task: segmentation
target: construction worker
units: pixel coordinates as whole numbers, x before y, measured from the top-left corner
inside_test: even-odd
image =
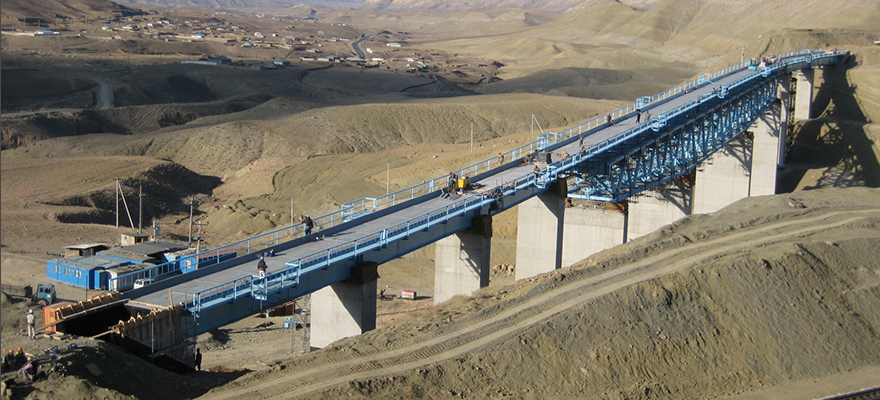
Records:
[[[38,365],[33,359],[33,357],[27,357],[25,365],[18,370],[21,372],[23,378],[28,381],[32,381],[36,375],[38,370]]]
[[[24,365],[27,361],[27,357],[23,351],[22,347],[18,347],[16,352],[14,356],[15,358],[15,363],[16,367],[18,367]]]
[[[266,276],[267,266],[263,256],[260,256],[260,259],[257,265],[258,272],[261,277],[265,277]]]
[[[2,366],[2,371],[9,371],[14,370],[17,365],[15,365],[16,363],[14,352],[12,349],[9,349],[7,354],[4,357],[2,361],[3,365]]]
[[[304,226],[305,226],[304,230],[304,234],[307,235],[311,234],[314,224],[312,220],[308,214],[304,219]]]
[[[498,154],[498,161],[499,165],[503,165],[504,163],[504,156],[500,151]]]
[[[194,367],[197,371],[201,371],[202,356],[198,347],[196,350],[194,365]]]
[[[447,179],[447,185],[444,191],[440,198],[446,198],[450,196],[455,190],[457,178],[453,172],[449,172]]]
[[[28,312],[26,319],[28,336],[31,339],[35,339],[35,317],[32,309],[31,308]]]

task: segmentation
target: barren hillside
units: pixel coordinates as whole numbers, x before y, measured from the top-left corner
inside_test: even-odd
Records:
[[[852,380],[813,393],[831,395],[842,388],[853,390],[876,371],[880,357],[880,265],[875,254],[880,244],[880,191],[856,188],[802,192],[796,197],[808,206],[806,211],[790,208],[787,195],[745,199],[715,214],[688,217],[649,236],[602,253],[570,268],[449,302],[427,316],[338,342],[325,349],[277,365],[272,369],[245,376],[202,397],[207,399],[252,398],[447,398],[454,395],[465,398],[589,398],[652,399],[711,398],[801,381],[809,381],[848,370]]]

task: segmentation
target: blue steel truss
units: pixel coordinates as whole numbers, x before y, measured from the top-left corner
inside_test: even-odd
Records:
[[[636,129],[635,135],[613,147],[579,165],[572,174],[573,179],[569,183],[570,197],[616,202],[688,174],[714,153],[742,135],[777,98],[778,87],[782,82],[782,74],[759,75],[743,91],[731,92],[729,87],[703,96],[695,102],[682,107]]]

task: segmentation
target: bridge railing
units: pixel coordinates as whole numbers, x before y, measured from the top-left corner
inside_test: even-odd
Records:
[[[144,278],[158,278],[180,272],[182,263],[203,264],[215,264],[224,259],[226,255],[233,254],[238,257],[257,252],[274,245],[300,237],[304,236],[304,224],[297,224],[292,226],[285,227],[229,244],[190,255],[183,256],[176,260],[166,262],[155,266],[119,276],[109,279],[108,290],[115,291],[131,288],[136,280]],[[334,221],[334,216],[341,222],[341,215],[328,214],[326,219],[331,225]]]
[[[438,224],[445,223],[450,219],[467,212],[497,200],[484,194],[479,195],[469,195],[444,207],[415,217],[401,223],[374,233],[298,258],[285,264],[290,268],[301,267],[303,275],[315,269],[325,267],[337,259],[353,257],[380,246],[384,246],[393,241]],[[536,183],[536,174],[526,174],[518,178],[509,181],[495,187],[509,194]]]
[[[376,198],[365,197],[342,205],[342,209],[346,212],[346,221],[368,213],[392,207],[402,202],[445,189],[448,185],[449,174],[434,178],[411,187]],[[459,177],[472,177],[499,167],[534,153],[539,149],[537,140],[509,151],[503,152],[500,155],[450,172]]]
[[[355,256],[410,234],[413,228],[424,229],[496,200],[483,194],[477,197],[472,196],[387,229],[288,262],[285,270],[277,272],[278,276],[296,276],[298,281],[300,276],[316,269],[325,267],[335,260]],[[614,137],[607,139],[571,156],[551,164],[541,174],[528,174],[497,186],[505,197],[519,189],[533,185],[543,186],[555,180],[556,175],[572,168],[583,160],[623,141],[628,140],[652,126],[656,127],[666,117],[677,114],[694,105],[687,104],[658,117],[658,121],[632,128]],[[317,228],[324,228],[335,226],[364,214],[386,208],[445,188],[448,177],[445,175],[378,198],[364,198],[343,204],[342,210],[313,219]],[[538,140],[504,153],[503,158],[495,157],[452,172],[460,176],[472,176],[498,167],[545,148],[551,144],[563,141],[606,124],[605,117],[597,117],[560,132],[541,135]],[[619,118],[639,109],[684,93],[724,76],[756,64],[755,60],[751,59],[705,75],[653,96],[640,98],[637,102],[610,112],[613,118]],[[820,49],[786,53],[777,57],[783,62],[771,64],[771,70],[797,63],[808,62],[820,57],[831,57],[847,53],[846,51],[826,51]],[[303,234],[303,224],[297,224],[238,242],[236,243],[250,250],[250,246],[274,235],[276,241],[283,237],[295,237]],[[206,294],[208,298],[215,298],[225,291],[220,286],[194,294],[193,298]],[[757,74],[742,78],[727,88],[735,87],[751,79],[757,79]],[[699,103],[718,94],[712,93],[700,97]]]

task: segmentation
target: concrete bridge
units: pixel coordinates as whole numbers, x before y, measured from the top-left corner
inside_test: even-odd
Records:
[[[633,104],[565,130],[542,135],[537,141],[503,154],[503,159],[491,159],[454,171],[458,177],[467,176],[474,188],[446,197],[447,175],[380,198],[363,198],[344,205],[340,211],[314,219],[317,233],[306,235],[301,223],[193,256],[193,261],[236,252],[237,257],[122,294],[128,308],[140,316],[114,326],[117,335],[149,347],[153,354],[168,354],[179,360],[191,360],[194,337],[265,309],[311,293],[311,345],[317,347],[376,328],[377,265],[436,242],[435,303],[488,286],[492,217],[519,204],[516,275],[519,280],[572,264],[594,253],[639,237],[688,214],[713,212],[743,197],[775,194],[777,167],[784,163],[787,124],[793,120],[810,118],[814,69],[840,64],[849,54],[844,51],[805,50],[777,56],[770,65],[753,59],[701,77],[657,95],[640,98]],[[123,287],[136,279],[176,273],[173,266],[162,266],[112,279],[111,287]],[[255,275],[258,256],[270,247],[276,255],[267,259],[269,269],[266,278]],[[568,199],[584,200],[588,206],[566,207]]]

